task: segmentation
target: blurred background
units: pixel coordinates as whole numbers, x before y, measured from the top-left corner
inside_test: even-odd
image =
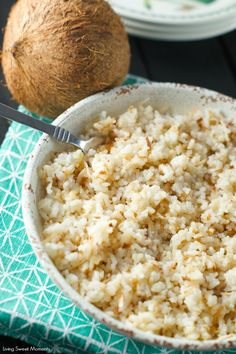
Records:
[[[136,75],[141,76],[153,81],[166,82],[176,82],[199,86],[218,91],[229,96],[236,97],[236,30],[225,35],[219,36],[215,38],[193,41],[183,41],[177,42],[154,40],[132,36],[129,37],[131,47],[132,57],[130,73]],[[1,50],[4,30],[10,8],[14,4],[15,0],[3,0],[0,5],[0,48]],[[2,71],[0,66],[0,102],[1,102],[17,108],[17,103],[12,99],[4,81]],[[8,121],[1,120],[0,143],[3,140],[8,127]]]
[[[230,96],[236,97],[236,31],[215,38],[196,41],[191,41],[177,42],[152,40],[131,36],[129,37],[132,51],[132,61],[129,73],[145,77],[150,80],[156,81],[175,82],[190,84],[200,86],[219,91]],[[3,0],[0,6],[0,26],[2,30],[0,36],[0,48],[2,45],[2,40],[4,28],[10,8],[15,1],[13,0]],[[1,69],[0,76],[1,81],[0,90],[0,101],[16,107],[16,103],[10,99],[10,95],[4,84]]]

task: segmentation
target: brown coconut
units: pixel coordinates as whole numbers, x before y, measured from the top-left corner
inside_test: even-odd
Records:
[[[114,12],[106,1],[100,0],[18,0],[11,10],[4,36],[2,59],[2,65],[8,87],[15,99],[33,112],[46,116],[54,118],[78,101],[92,94],[121,84],[128,71],[130,59],[130,52],[127,35],[120,19]]]

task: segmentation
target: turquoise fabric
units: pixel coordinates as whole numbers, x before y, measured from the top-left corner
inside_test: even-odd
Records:
[[[21,197],[22,181],[28,158],[39,138],[41,133],[16,123],[12,123],[0,150],[0,334],[15,337],[41,348],[48,352],[57,353],[86,353],[147,354],[175,354],[184,352],[149,346],[135,341],[113,331],[99,323],[75,306],[57,287],[42,268],[32,249],[25,231],[22,215]],[[145,81],[135,77],[129,76],[126,83],[133,83]],[[221,353],[235,353],[235,350],[228,350]],[[20,110],[29,114],[22,106]],[[43,119],[34,115],[31,115],[37,119]]]

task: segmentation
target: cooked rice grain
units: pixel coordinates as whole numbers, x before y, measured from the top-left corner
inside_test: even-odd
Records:
[[[207,340],[236,333],[236,127],[235,120],[227,118],[219,112],[211,110],[193,112],[187,115],[175,115],[161,114],[150,106],[133,107],[116,119],[102,113],[100,121],[94,124],[93,130],[107,135],[107,142],[96,150],[90,150],[85,159],[80,150],[61,153],[41,168],[40,177],[45,190],[45,197],[38,203],[43,222],[43,238],[47,252],[63,276],[82,296],[109,315],[145,331],[177,338],[182,337],[197,340]]]

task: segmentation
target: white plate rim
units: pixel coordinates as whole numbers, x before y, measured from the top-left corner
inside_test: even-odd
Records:
[[[210,29],[212,30],[201,32],[188,32],[178,33],[176,36],[176,33],[169,33],[165,32],[151,31],[143,29],[141,29],[129,26],[125,26],[128,33],[131,35],[137,36],[142,38],[158,40],[175,41],[189,41],[202,40],[219,36],[227,33],[235,29],[236,27],[236,22],[234,21],[229,23],[228,22],[228,26],[225,26],[225,24],[221,27],[214,28],[214,30]]]
[[[225,8],[212,11],[207,11],[204,13],[199,14],[193,13],[189,13],[189,12],[185,15],[181,15],[179,14],[175,16],[173,15],[159,15],[150,11],[149,13],[145,11],[141,12],[132,8],[129,9],[119,4],[119,0],[108,0],[110,4],[114,9],[121,17],[123,16],[137,20],[154,23],[181,24],[186,24],[201,23],[209,21],[216,21],[223,17],[231,16],[232,11],[236,11],[236,1],[232,0],[233,3],[228,4]],[[127,0],[127,5],[129,2]]]
[[[190,26],[170,26],[158,24],[145,23],[143,22],[133,20],[128,18],[122,17],[122,20],[125,25],[126,26],[135,27],[138,29],[148,31],[160,32],[173,33],[177,33],[207,31],[214,28],[220,28],[223,26],[227,27],[228,24],[234,22],[235,24],[235,29],[236,27],[236,22],[235,20],[236,12],[235,15],[230,18],[225,19],[219,22],[210,23],[202,24],[197,24]]]

